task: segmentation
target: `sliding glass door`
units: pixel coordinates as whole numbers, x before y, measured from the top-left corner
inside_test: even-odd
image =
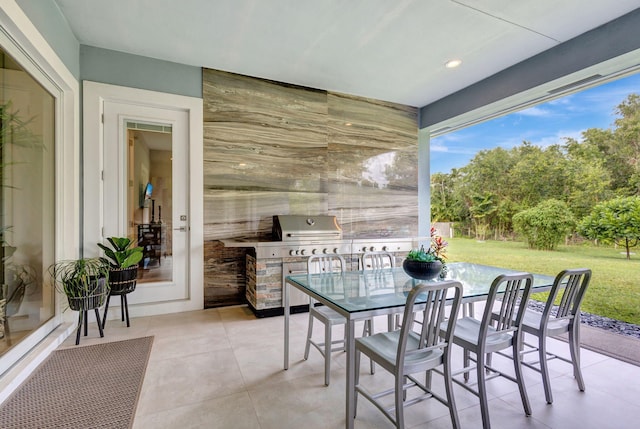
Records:
[[[37,82],[9,55],[0,49],[0,281],[0,358],[55,315],[54,292],[48,280],[47,267],[54,261],[54,140],[55,98]]]

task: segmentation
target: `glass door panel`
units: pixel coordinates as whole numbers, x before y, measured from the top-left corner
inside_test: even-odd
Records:
[[[53,289],[48,280],[47,268],[53,262],[54,254],[54,97],[45,90],[8,55],[0,49],[0,315],[0,357],[54,316],[55,306]]]

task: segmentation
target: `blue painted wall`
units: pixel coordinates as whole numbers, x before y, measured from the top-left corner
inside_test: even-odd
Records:
[[[43,36],[73,75],[74,77],[79,78],[80,74],[80,70],[79,51],[80,45],[78,41],[68,25],[66,20],[53,0],[16,0],[16,4],[21,8],[30,20]]]
[[[110,50],[90,46],[80,45],[80,79],[84,80],[149,90],[202,98],[202,68],[191,66]]]
[[[16,0],[17,3],[77,80],[85,80],[156,91],[196,97],[202,97],[202,71],[200,67],[189,66],[80,44],[55,2],[51,0]]]

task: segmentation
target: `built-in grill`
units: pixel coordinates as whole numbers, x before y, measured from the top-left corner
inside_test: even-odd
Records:
[[[388,251],[401,256],[417,245],[412,238],[370,238],[344,239],[343,230],[335,216],[325,215],[274,215],[273,221],[271,241],[222,240],[226,247],[251,247],[255,249],[255,255],[247,254],[247,299],[257,316],[265,316],[282,314],[281,294],[285,276],[307,272],[307,257],[317,254],[341,254],[348,264],[347,269],[359,269],[359,258],[366,251]],[[294,312],[296,307],[303,308],[308,302],[308,297],[301,292],[291,288],[290,303]]]
[[[342,229],[335,216],[323,215],[312,216],[300,215],[274,215],[273,219],[272,236],[273,241],[269,243],[264,243],[256,248],[257,257],[307,257],[314,254],[327,254],[331,253],[346,254],[351,253],[351,241],[343,239]]]
[[[316,216],[292,215],[277,215],[273,217],[273,224],[272,233],[274,240],[288,242],[299,242],[305,240],[329,240],[342,239],[342,230],[335,216]]]

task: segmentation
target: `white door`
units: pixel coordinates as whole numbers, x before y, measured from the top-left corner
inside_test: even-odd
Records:
[[[189,185],[189,148],[188,115],[186,111],[149,107],[104,100],[103,209],[103,237],[118,236],[128,236],[144,248],[144,257],[139,267],[137,291],[128,297],[130,304],[157,302],[185,299],[189,297]]]

